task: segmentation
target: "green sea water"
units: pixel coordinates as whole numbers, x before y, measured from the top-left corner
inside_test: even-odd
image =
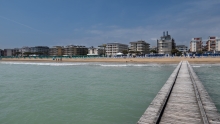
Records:
[[[220,64],[196,64],[192,65],[192,66],[195,72],[199,78],[202,82],[212,100],[215,104],[218,110],[219,113],[220,111]]]
[[[9,62],[0,62],[0,124],[135,124],[139,119],[151,102],[166,81],[177,65],[143,64],[131,64],[107,63],[31,63]]]

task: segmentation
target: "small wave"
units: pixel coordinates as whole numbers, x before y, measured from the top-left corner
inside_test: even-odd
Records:
[[[107,67],[126,67],[128,65],[122,65],[118,64],[120,65],[114,64],[116,65],[110,65],[100,64],[100,66]]]
[[[0,62],[3,64],[12,64],[19,65],[17,64],[28,65],[40,65],[55,66],[66,66],[81,65],[88,65],[88,63],[34,63],[20,62]]]
[[[46,62],[44,63],[40,62],[42,63],[38,62],[0,62],[0,64],[9,64],[14,65],[12,64],[16,65],[20,64],[23,65],[32,65],[47,66],[82,66],[86,65],[93,66],[111,67],[159,67],[164,66],[166,65],[158,64],[134,64],[136,63],[132,64],[127,64],[115,63],[109,64],[111,63],[64,63],[66,62],[58,63],[46,63]],[[171,65],[172,67],[172,64]]]
[[[148,67],[146,66],[153,67],[160,67],[163,65],[151,64],[100,64],[100,66],[107,67]]]
[[[192,64],[192,67],[209,67],[207,68],[212,67],[219,67],[220,65],[220,64]]]
[[[194,67],[202,67],[200,66],[191,66]]]

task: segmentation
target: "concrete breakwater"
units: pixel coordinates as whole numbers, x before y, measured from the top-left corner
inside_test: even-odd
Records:
[[[220,115],[217,110],[214,104],[200,81],[190,65],[187,61],[181,61],[171,75],[167,81],[161,89],[156,96],[137,123],[138,124],[144,124],[167,123],[202,123],[206,124],[213,123],[220,123]]]

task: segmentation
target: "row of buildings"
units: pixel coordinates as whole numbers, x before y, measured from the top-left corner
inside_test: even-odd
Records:
[[[84,46],[69,45],[67,46],[54,46],[50,48],[46,46],[25,47],[20,48],[8,49],[0,50],[1,52],[0,56],[37,56],[41,55],[46,56],[69,56],[88,55],[101,55],[114,56],[118,54],[123,54],[121,53],[128,52],[142,54],[149,54],[150,52],[149,50],[150,44],[149,44],[142,40],[134,42],[130,42],[130,48],[127,44],[115,43],[108,43],[104,45],[99,46],[98,48],[90,47],[88,48]]]
[[[218,37],[213,36],[209,36],[207,41],[203,45],[202,37],[200,37],[192,38],[190,42],[190,49],[188,49],[188,47],[184,45],[177,45],[175,44],[175,40],[167,33],[169,32],[163,32],[163,36],[159,37],[161,38],[157,40],[157,47],[152,48],[157,50],[156,51],[160,54],[171,54],[171,51],[174,49],[176,49],[181,52],[199,53],[207,52],[212,53],[219,53],[220,51],[220,38]]]
[[[167,31],[165,36],[165,31],[163,35],[158,41],[157,39],[157,47],[151,48],[150,50],[150,44],[142,40],[131,42],[130,41],[129,45],[120,43],[107,43],[98,47],[99,48],[90,47],[88,48],[84,46],[69,45],[67,46],[55,46],[50,48],[46,46],[25,47],[20,48],[8,49],[1,50],[1,56],[34,56],[38,55],[51,56],[67,56],[88,55],[103,55],[112,56],[124,54],[128,53],[133,54],[137,54],[141,55],[145,54],[149,54],[152,49],[154,49],[160,54],[171,54],[171,50],[177,47],[173,38],[172,38]]]
[[[37,56],[41,55],[46,56],[60,56],[67,55],[71,56],[76,55],[86,55],[88,52],[88,48],[84,47],[86,46],[81,46],[69,45],[64,47],[62,46],[55,46],[51,48],[50,48],[47,46],[43,46],[27,47],[26,46],[21,48],[8,49],[0,50],[1,52],[1,56]]]
[[[218,37],[213,36],[209,36],[207,42],[206,40],[206,44],[203,45],[202,38],[203,37],[193,38],[192,39],[190,43],[190,51],[193,52],[207,51],[208,52],[215,53],[220,52],[220,38]]]
[[[119,54],[119,55],[128,53],[133,54],[148,54],[153,51],[154,51],[159,54],[172,54],[172,49],[176,49],[181,52],[190,52],[195,53],[203,51],[207,51],[215,53],[216,52],[220,51],[220,38],[216,37],[209,37],[208,42],[207,40],[206,45],[203,45],[202,38],[200,37],[196,38],[192,38],[191,42],[190,43],[190,49],[188,49],[188,47],[184,45],[176,45],[175,40],[169,35],[167,30],[167,32],[163,32],[163,36],[160,37],[157,41],[157,46],[153,47],[150,48],[150,44],[142,40],[132,42],[131,41],[129,45],[125,44],[117,43],[109,43],[102,45],[97,48],[91,47],[88,48],[84,46],[71,45],[65,46],[54,46],[50,48],[47,46],[24,47],[20,48],[8,49],[0,50],[0,56],[37,56],[41,55],[46,56],[67,56],[88,55],[101,55],[114,56]]]

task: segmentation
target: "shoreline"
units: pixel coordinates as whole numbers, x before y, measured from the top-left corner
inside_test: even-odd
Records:
[[[52,62],[56,63],[69,62],[73,63],[76,62],[98,62],[111,63],[115,62],[120,63],[143,63],[141,64],[147,63],[145,64],[150,63],[167,64],[177,64],[181,61],[188,61],[189,63],[196,64],[215,64],[220,63],[220,59],[219,57],[215,58],[191,58],[179,57],[175,57],[173,58],[63,58],[62,61],[60,61],[52,60],[51,58],[47,59],[43,58],[44,59],[36,58],[37,59],[33,58],[2,58],[0,61],[1,62],[14,62],[12,61],[21,62]]]

